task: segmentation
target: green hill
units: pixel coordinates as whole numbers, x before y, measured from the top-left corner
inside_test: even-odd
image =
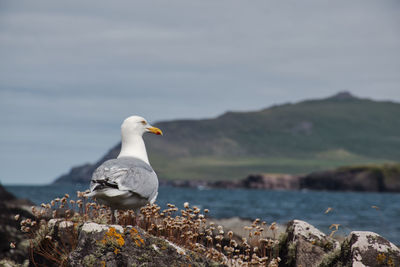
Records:
[[[214,119],[198,120],[177,120],[156,123],[164,132],[164,137],[146,135],[145,139],[150,160],[160,177],[166,179],[210,179],[214,180],[239,179],[251,173],[303,173],[354,164],[376,163],[400,161],[400,104],[386,101],[376,101],[354,97],[348,93],[340,93],[335,96],[320,100],[310,100],[292,104],[285,104],[251,112],[228,112]],[[118,144],[102,160],[116,156],[120,150]]]

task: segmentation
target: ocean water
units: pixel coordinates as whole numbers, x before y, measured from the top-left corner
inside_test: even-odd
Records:
[[[183,208],[183,203],[188,202],[201,208],[210,210],[209,216],[217,218],[239,217],[252,219],[259,218],[270,223],[275,222],[283,224],[293,219],[305,220],[327,234],[331,233],[328,227],[332,224],[340,224],[340,230],[336,234],[345,235],[354,230],[372,231],[378,233],[397,245],[400,245],[400,194],[382,193],[329,192],[323,191],[278,191],[235,189],[204,189],[188,188],[160,187],[157,204],[164,208],[168,202],[174,204],[179,208]],[[76,190],[83,191],[87,189],[87,185],[57,185],[35,186],[9,186],[4,187],[19,197],[29,199],[37,204],[46,203],[57,197],[61,197],[66,193],[70,194],[71,198],[76,198]],[[325,212],[329,207],[333,210],[325,215]]]

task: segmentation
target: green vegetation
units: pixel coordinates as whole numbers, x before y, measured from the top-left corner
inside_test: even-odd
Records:
[[[369,163],[382,163],[386,160],[361,158],[343,159],[333,159],[316,157],[303,159],[299,158],[235,158],[209,157],[197,157],[195,158],[180,158],[176,159],[171,163],[166,164],[167,160],[153,160],[153,166],[157,166],[157,171],[160,177],[167,179],[219,180],[224,179],[241,179],[250,174],[265,173],[277,173],[300,174],[305,174],[312,171],[323,170],[347,165]]]
[[[400,188],[400,165],[399,163],[395,164],[389,164],[385,163],[387,164],[380,164],[358,165],[342,167],[337,170],[342,171],[358,171],[356,170],[368,171],[375,174],[373,175],[377,177],[382,177],[383,181],[383,183],[387,186],[391,188]]]
[[[151,163],[161,179],[231,180],[240,179],[255,173],[279,173],[300,174],[309,173],[313,171],[331,169],[342,166],[400,162],[400,104],[391,102],[381,102],[358,98],[348,95],[339,94],[329,98],[277,106],[254,112],[228,112],[214,119],[198,120],[178,120],[155,123],[164,131],[164,136],[145,135],[146,144]],[[58,178],[55,182],[60,183],[67,182],[84,183],[89,182],[93,171],[105,160],[117,157],[120,150],[120,143],[107,153],[101,160],[94,164],[88,164],[72,169],[71,172]]]
[[[251,173],[307,173],[313,171],[334,168],[340,166],[390,162],[400,161],[400,104],[389,102],[380,102],[352,97],[346,98],[331,97],[326,99],[281,105],[255,112],[228,112],[217,118],[205,120],[186,120],[163,122],[156,124],[166,133],[162,138],[146,136],[150,159],[154,168],[158,171],[160,177],[168,179],[240,179]]]

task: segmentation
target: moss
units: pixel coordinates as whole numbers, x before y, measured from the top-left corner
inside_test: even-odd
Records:
[[[295,263],[297,248],[296,249],[297,245],[295,242],[293,242],[288,245],[287,257],[286,262],[290,267],[294,261]]]
[[[348,264],[344,266],[342,262],[341,265],[337,265],[335,266],[351,267],[352,263],[352,260],[349,260],[352,258],[351,253],[351,240],[347,239],[346,239],[342,242],[341,247],[340,254],[340,258],[342,258],[344,262],[348,262]]]
[[[97,241],[97,245],[98,249],[96,252],[102,253],[107,248],[107,244],[103,242],[99,241]]]
[[[294,264],[296,256],[296,243],[289,240],[289,234],[287,233],[293,233],[293,225],[291,225],[287,228],[286,232],[282,233],[279,237],[279,252],[282,253],[281,258],[284,257],[285,262],[285,266],[291,266]]]
[[[164,250],[168,249],[168,245],[167,242],[166,242],[163,240],[159,239],[156,245],[162,250]]]
[[[151,263],[152,257],[152,256],[146,253],[143,253],[139,255],[135,258],[140,262],[148,262],[150,261]]]
[[[289,226],[287,230],[279,236],[279,250],[280,256],[283,260],[284,259],[285,266],[290,266],[293,261],[293,259],[289,257],[289,253],[288,248],[289,244],[288,235],[289,237],[288,232],[293,231],[293,227],[291,226]]]
[[[327,237],[326,239],[314,241],[313,244],[314,245],[321,247],[325,252],[329,252],[330,251],[334,248],[334,244],[332,240],[329,240]]]
[[[278,239],[279,241],[279,251],[282,251],[287,242],[288,236],[288,231],[284,232],[280,234]]]
[[[320,267],[342,267],[342,265],[339,261],[341,253],[341,251],[340,249],[336,249],[336,250],[332,252],[327,254],[322,260],[319,266]]]
[[[95,266],[96,258],[93,254],[92,254],[85,256],[83,260],[83,262],[84,266],[88,267],[92,267]]]
[[[281,243],[285,243],[287,239],[288,235],[288,233],[287,233],[288,231],[284,231],[286,232],[281,233],[278,238],[280,244]]]

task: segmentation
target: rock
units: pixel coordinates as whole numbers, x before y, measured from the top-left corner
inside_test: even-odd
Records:
[[[400,266],[400,249],[390,242],[376,233],[365,231],[352,231],[347,237],[342,244],[340,254],[334,256],[322,266],[333,266],[331,267],[348,266],[362,267],[365,266],[371,267],[388,266]]]
[[[383,173],[378,170],[370,168],[342,168],[337,170],[316,172],[306,175],[301,178],[300,185],[301,189],[322,190],[329,190],[352,191],[374,191],[381,192],[386,191]]]
[[[293,220],[288,223],[286,233],[281,237],[280,252],[280,258],[283,259],[280,266],[301,266],[306,267],[318,266],[328,254],[333,252],[339,248],[339,243],[326,235],[311,225],[304,221],[298,220]]]
[[[34,261],[45,266],[58,266],[62,265],[75,266],[105,266],[109,267],[126,266],[201,266],[221,266],[208,259],[204,256],[192,251],[181,247],[165,239],[153,236],[139,228],[135,228],[130,226],[124,227],[117,225],[105,225],[89,222],[79,225],[63,221],[56,220],[48,223],[48,234],[56,249],[63,249],[60,254],[62,256],[56,262],[42,253],[34,253]],[[71,237],[77,241],[71,242]],[[60,247],[56,243],[64,245]]]
[[[17,198],[14,195],[7,191],[4,187],[0,185],[0,200],[1,202],[6,201],[14,200]]]
[[[241,188],[256,189],[279,190],[299,190],[303,189],[316,190],[342,191],[395,192],[400,192],[400,168],[398,164],[386,164],[374,166],[358,166],[342,167],[332,170],[313,172],[309,174],[303,175],[273,174],[266,173],[258,174],[253,174],[241,180],[211,181],[186,180],[166,181],[160,181],[162,185],[181,187],[214,188]]]
[[[82,228],[79,234],[77,248],[69,255],[69,264],[72,266],[81,266],[88,262],[93,262],[94,266],[101,266],[104,262],[106,266],[186,266],[190,265],[213,266],[212,262],[194,252],[182,248],[162,238],[155,237],[145,232],[139,228],[127,227],[125,229],[118,225],[101,225],[94,223],[85,223]]]
[[[20,231],[20,221],[28,218],[32,219],[33,215],[30,211],[30,206],[34,204],[27,200],[19,199],[7,191],[0,184],[0,259],[4,260],[0,265],[1,266],[13,263],[17,264],[21,264],[28,259],[28,252],[29,242],[26,235]],[[20,215],[18,217],[16,220],[16,215]]]
[[[240,185],[242,185],[241,187],[252,189],[263,189],[286,190],[299,190],[299,176],[290,175],[286,174],[260,174],[258,175],[250,175],[245,179],[241,181]]]
[[[254,174],[247,177],[241,180],[231,180],[209,181],[201,180],[203,181],[193,180],[182,180],[160,181],[160,184],[166,186],[182,187],[203,188],[222,188],[227,189],[242,188],[255,189],[288,190],[296,190],[300,189],[300,176],[291,175],[287,174],[272,174],[265,173],[261,174]]]
[[[28,267],[29,265],[29,261],[27,260],[25,260],[25,262],[21,264],[9,259],[0,259],[0,266],[3,267]]]
[[[43,266],[162,266],[223,266],[206,258],[204,254],[206,250],[202,250],[202,254],[173,243],[161,237],[156,237],[149,234],[140,228],[135,228],[131,226],[111,225],[98,224],[93,222],[79,223],[57,219],[53,219],[39,229],[40,233],[35,236],[40,238],[33,241],[34,246],[33,257],[31,263]],[[396,246],[377,234],[370,232],[352,232],[341,244],[306,222],[299,220],[294,220],[289,223],[285,232],[281,234],[279,248],[280,265],[289,267],[296,266],[311,267],[315,266],[326,267],[360,266],[400,266],[400,250]],[[215,221],[216,225],[224,225],[226,230],[241,223],[248,224],[252,222],[236,218],[231,219]],[[12,261],[2,261],[3,265],[12,266]],[[223,256],[224,263],[229,261]],[[201,246],[197,242],[193,247]],[[239,245],[237,249],[244,249]],[[222,239],[222,245],[226,245]]]

